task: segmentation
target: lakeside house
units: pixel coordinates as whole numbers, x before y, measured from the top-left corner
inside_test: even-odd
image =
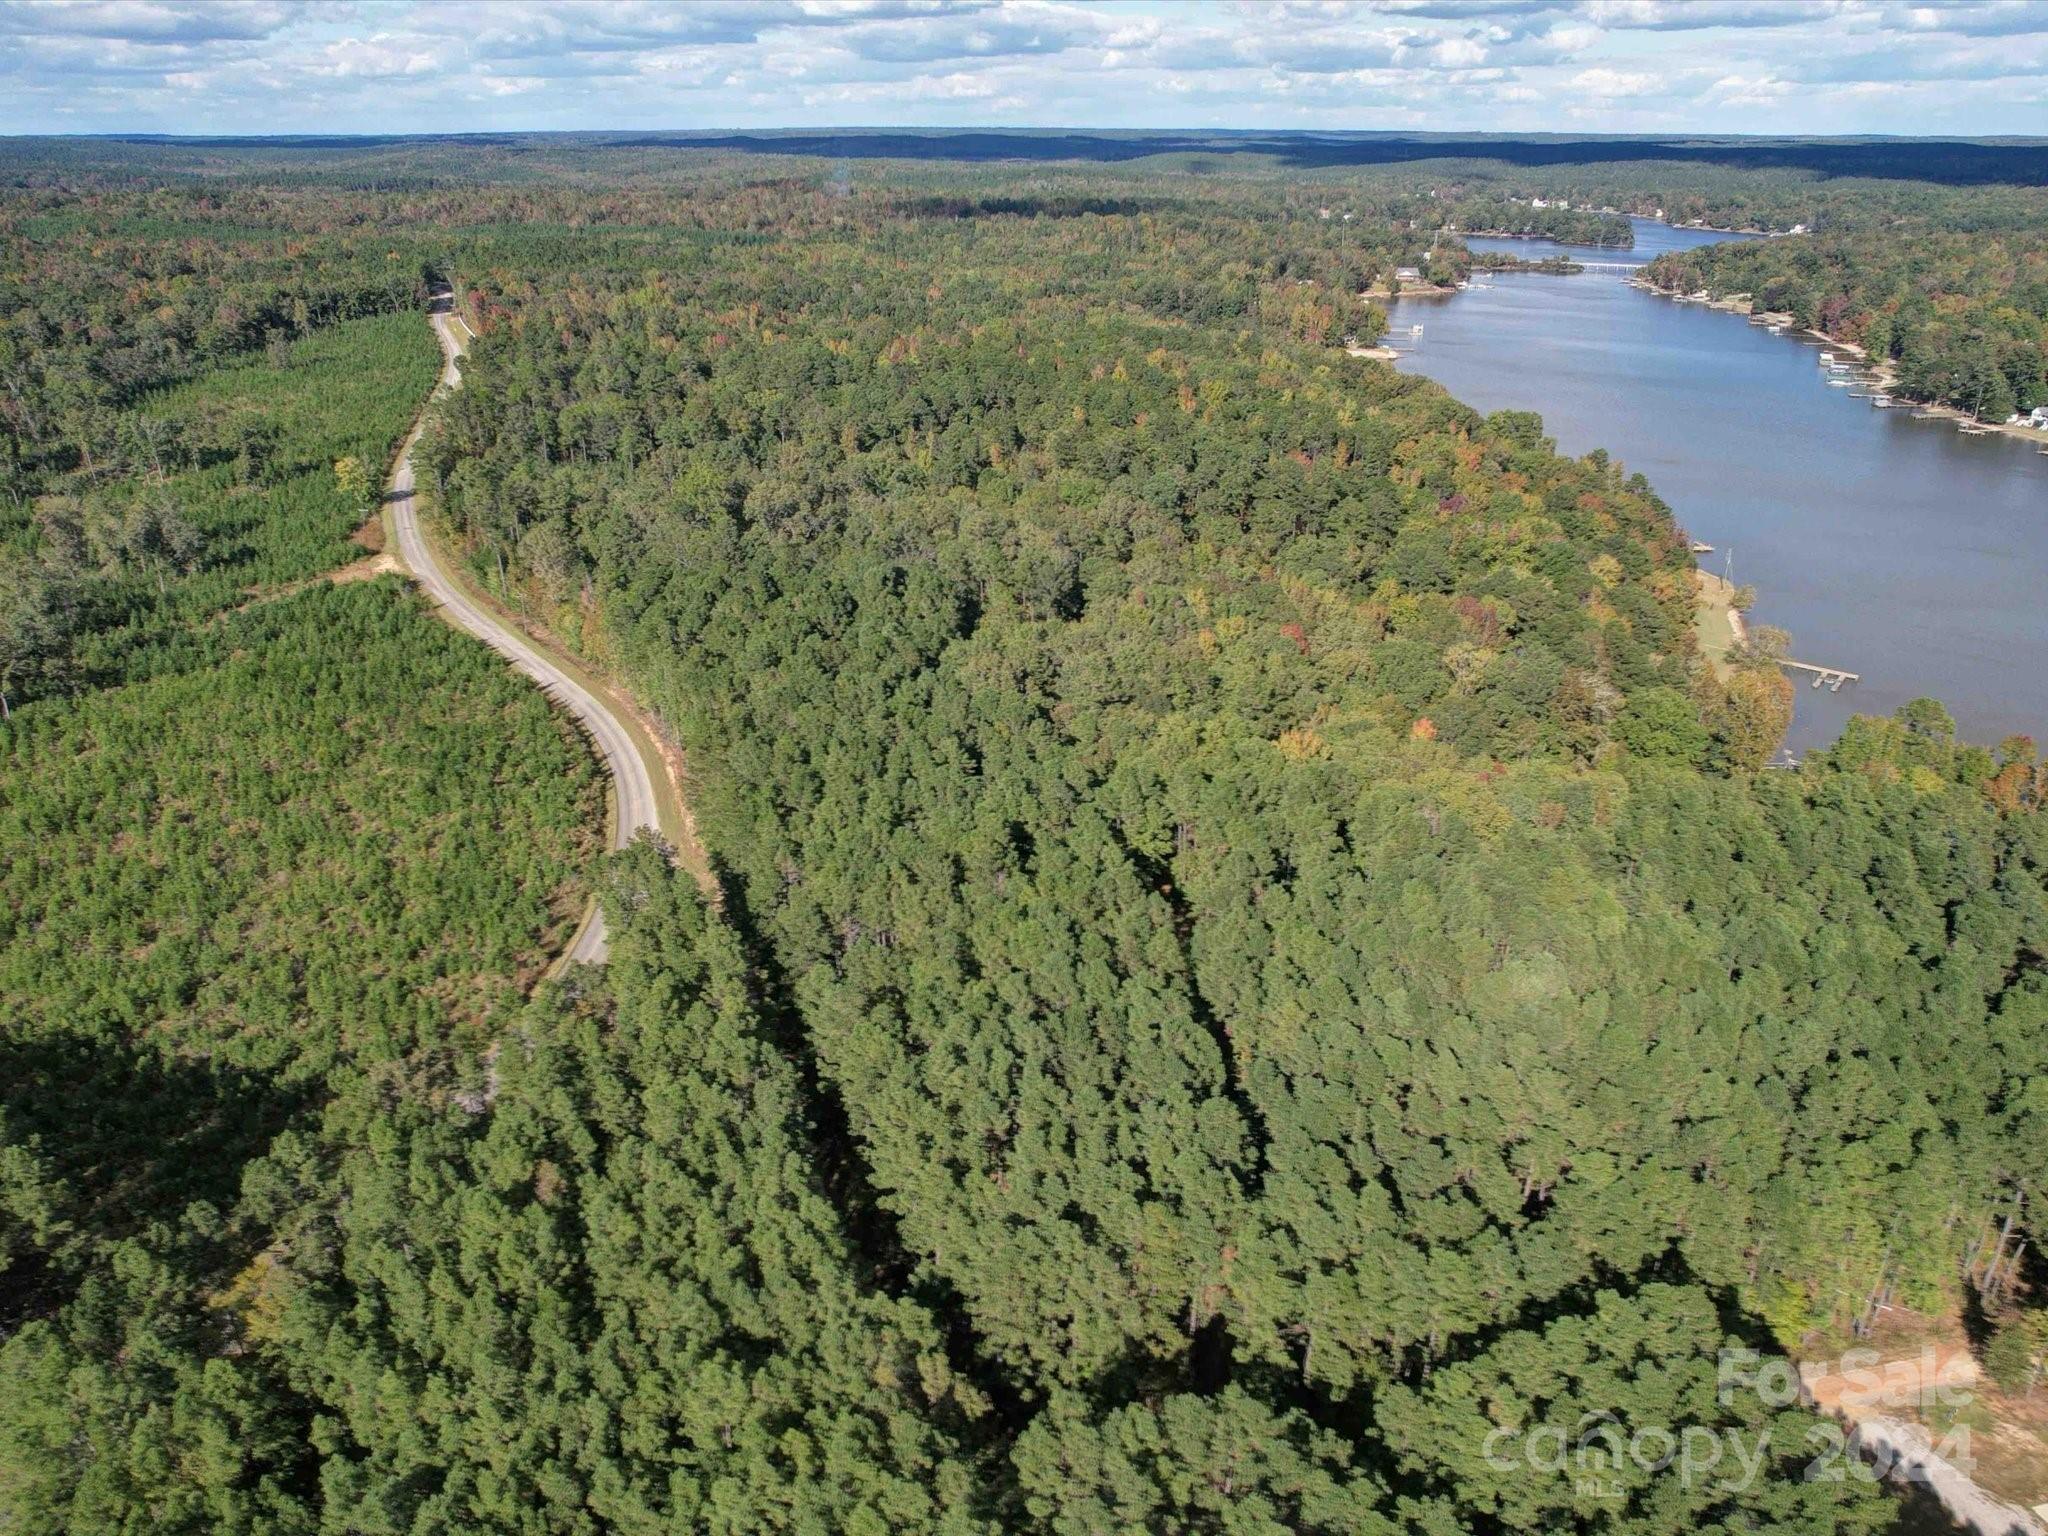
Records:
[[[2048,405],[2037,406],[2028,414],[2015,413],[2008,417],[2006,424],[2029,427],[2035,429],[2048,430]]]

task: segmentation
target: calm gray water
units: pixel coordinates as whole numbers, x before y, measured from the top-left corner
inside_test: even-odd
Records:
[[[1759,589],[1752,619],[1789,630],[1794,657],[1862,674],[1835,694],[1799,683],[1788,745],[1799,752],[1832,741],[1851,713],[1886,713],[1918,695],[1942,699],[1968,739],[1992,744],[2018,730],[2048,742],[2048,459],[2031,444],[2001,434],[1966,438],[1948,421],[1916,421],[1904,410],[1879,410],[1826,383],[1816,344],[1751,325],[1743,318],[1632,289],[1626,271],[1592,268],[1577,276],[1501,275],[1454,297],[1396,301],[1389,341],[1408,353],[1399,365],[1428,374],[1478,410],[1535,409],[1563,452],[1580,456],[1599,447],[1647,477],[1691,535],[1717,546],[1701,563],[1720,573],[1732,550],[1734,579]],[[1473,239],[1472,248],[1639,264],[1662,252],[1734,237],[1636,221],[1636,249],[1619,253],[1530,241]],[[1425,334],[1412,346],[1406,331],[1418,322]]]

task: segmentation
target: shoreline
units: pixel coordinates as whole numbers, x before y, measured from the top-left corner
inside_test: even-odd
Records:
[[[1947,404],[1909,400],[1902,396],[1894,396],[1895,401],[1903,401],[1891,408],[1910,408],[1915,412],[1927,412],[1944,419],[1966,424],[1994,433],[2034,444],[2038,448],[2048,452],[2048,431],[2010,423],[1985,421]],[[1856,357],[1868,371],[1874,388],[1890,395],[1895,386],[1898,366],[1889,358],[1870,369],[1867,353],[1860,346],[1835,340],[1816,330],[1806,333]]]
[[[1690,347],[1716,371],[1712,380],[1723,386],[1754,390],[1779,405],[1774,415],[1806,424],[1829,452],[1815,463],[1853,481],[1875,466],[1886,476],[1896,467],[1899,487],[1882,478],[1870,488],[1877,504],[1899,508],[1914,539],[1935,539],[1930,553],[1941,552],[1939,528],[1944,499],[1960,487],[1969,487],[1995,510],[2002,538],[2009,527],[2016,542],[1999,546],[2006,563],[2024,571],[2039,559],[2039,544],[2028,545],[2032,490],[2048,460],[2041,450],[2048,433],[2007,431],[2006,436],[2032,440],[2035,452],[2025,460],[2000,456],[2028,450],[1994,446],[1979,454],[1943,442],[1939,420],[1930,434],[1857,415],[1827,402],[1833,395],[1861,395],[1872,387],[1829,389],[1812,350],[1807,354],[1806,373],[1782,366],[1791,359],[1767,344],[1745,345],[1735,334],[1712,327],[1690,332],[1676,316],[1656,309],[1633,310],[1633,303],[1602,282],[1585,297],[1585,309],[1573,304],[1558,307],[1578,317],[1592,316],[1593,335],[1609,333],[1652,358],[1685,357]],[[1434,376],[1449,386],[1465,384],[1474,398],[1511,408],[1539,404],[1552,383],[1560,392],[1572,449],[1600,445],[1625,455],[1630,446],[1673,455],[1685,480],[1661,484],[1682,526],[1717,544],[1730,541],[1730,528],[1720,525],[1713,509],[1720,487],[1703,447],[1737,460],[1748,444],[1725,420],[1710,418],[1702,435],[1683,423],[1683,401],[1704,399],[1682,372],[1667,379],[1660,361],[1652,372],[1658,413],[1625,423],[1630,436],[1616,449],[1615,430],[1602,416],[1600,368],[1555,368],[1541,357],[1556,331],[1547,289],[1541,296],[1522,285],[1513,298],[1490,294],[1478,306],[1447,313],[1440,323],[1465,345],[1433,356],[1421,342],[1407,350],[1405,325],[1429,316],[1391,310],[1404,351],[1396,367],[1405,372]],[[1876,708],[1871,680],[1891,671],[1888,698],[1935,695],[1988,718],[1965,721],[1971,739],[1994,739],[2033,723],[2024,716],[2038,714],[2024,668],[2013,669],[2003,656],[1995,664],[2014,682],[2000,699],[1978,677],[1975,662],[1933,667],[1911,647],[1898,644],[1896,627],[1839,600],[1824,587],[1817,592],[1789,581],[1774,556],[1745,575],[1763,588],[1745,628],[1753,640],[1762,625],[1787,627],[1798,637],[1798,645],[1824,651],[1815,659],[1861,670],[1865,686],[1822,695],[1801,687],[1795,695],[1794,717],[1772,760],[1827,747],[1848,715]],[[1724,671],[1735,636],[1732,624],[1701,597],[1697,581],[1678,589],[1697,609],[1689,614],[1699,663],[1742,688],[1749,684]],[[1862,366],[1860,354],[1825,334],[1809,334],[1786,314],[1757,313],[1744,318],[1786,327],[1776,334],[1827,347],[1855,371],[1844,378],[1874,375],[1888,385],[1892,376]],[[1999,608],[1980,617],[1957,615],[1952,634],[1972,646],[1999,643],[2007,622]],[[1740,476],[1782,496],[1804,490],[1761,456],[1766,466]],[[1786,532],[1784,550],[1819,560],[1822,542],[1804,528]],[[1912,565],[1887,554],[1905,584],[1914,581]],[[1814,510],[1835,518],[1841,509],[1817,503]],[[1962,563],[1979,560],[1979,551],[1959,551]],[[1655,291],[1676,306],[1681,302],[1668,288]],[[1466,313],[1470,322],[1452,323],[1450,313]],[[1816,497],[1826,497],[1829,487],[1816,480]],[[1722,558],[1717,554],[1700,558],[1718,568]],[[1555,433],[1558,427],[1545,412],[1546,430]],[[1747,307],[1724,302],[1724,314]],[[1850,403],[1876,411],[1865,398]],[[1628,281],[1637,275],[1621,271],[1614,276]],[[1578,361],[1596,364],[1604,360],[1594,356]],[[1900,398],[1896,408],[1915,409]],[[1733,671],[1743,670],[1738,656]]]
[[[1733,602],[1737,588],[1726,580],[1695,565],[1693,572],[1695,595],[1694,631],[1702,652],[1720,681],[1725,681],[1734,672],[1733,653],[1747,644],[1747,626],[1743,615]]]
[[[1980,429],[1979,436],[1996,433],[2048,449],[2048,431],[2001,422],[1984,421],[1958,408],[1937,402],[1916,400],[1894,394],[1894,405],[1889,409],[1909,409],[1916,413],[1925,413]],[[1889,358],[1873,366],[1865,349],[1857,344],[1838,339],[1818,329],[1805,328],[1799,334],[1854,358],[1861,367],[1873,390],[1891,395],[1895,387],[1898,373],[1896,364]]]
[[[1469,269],[1475,278],[1482,273],[1491,276],[1535,275],[1564,276],[1582,275],[1586,270],[1585,264],[1568,258],[1555,257],[1536,260],[1510,258],[1510,264],[1476,263]],[[1495,256],[1501,253],[1487,253]]]
[[[1431,298],[1452,296],[1462,291],[1455,286],[1427,284],[1419,281],[1409,286],[1402,286],[1392,290],[1382,287],[1376,287],[1360,290],[1357,297],[1369,300],[1388,301],[1406,298]]]
[[[1808,339],[1855,359],[1873,391],[1893,396],[1893,404],[1885,409],[1898,409],[1927,414],[1979,429],[1974,435],[2000,434],[2048,451],[2048,431],[2010,423],[1986,421],[1945,403],[1918,400],[1894,394],[1899,370],[1890,358],[1873,366],[1865,348],[1815,328],[1798,328],[1795,318],[1787,312],[1749,310],[1749,295],[1737,293],[1703,301],[1695,300],[1636,277],[1629,278],[1629,285],[1674,302],[1701,302],[1705,307],[1726,313],[1765,320],[1802,339]]]
[[[1579,249],[1601,251],[1632,251],[1636,247],[1632,238],[1627,244],[1573,241],[1561,240],[1552,235],[1500,230],[1448,230],[1439,232],[1449,234],[1462,241],[1469,238],[1490,239],[1508,239],[1538,241]]]

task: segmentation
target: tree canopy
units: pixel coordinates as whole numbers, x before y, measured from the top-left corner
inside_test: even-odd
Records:
[[[1718,678],[1694,640],[1691,555],[1654,488],[1601,455],[1563,459],[1529,413],[1485,416],[1344,346],[1377,333],[1372,281],[1523,183],[1466,167],[1332,172],[869,165],[850,185],[794,161],[601,147],[443,185],[437,149],[376,185],[256,159],[223,180],[47,168],[7,193],[10,509],[3,516],[0,861],[0,1523],[27,1532],[1489,1532],[1880,1531],[1895,1510],[1859,1479],[1804,1479],[1813,1415],[1720,1387],[1721,1349],[1788,1351],[1859,1328],[1882,1298],[1944,1307],[2032,1216],[2048,1165],[2048,783],[2031,740],[1971,746],[1932,700],[1853,727],[1796,771],[1762,770],[1784,724],[1785,686],[1764,663]],[[603,866],[611,965],[542,977],[593,882],[601,800],[589,754],[538,694],[388,578],[332,583],[376,537],[363,500],[433,376],[421,289],[445,275],[477,339],[417,453],[436,526],[483,588],[629,690],[680,740],[716,886],[709,900],[644,842]],[[1614,1449],[1655,1434],[1764,1448],[1739,1486]],[[2037,1333],[2026,1307],[2000,1319],[1998,1371],[2025,1379]],[[1531,1459],[1548,1438],[1593,1460]]]

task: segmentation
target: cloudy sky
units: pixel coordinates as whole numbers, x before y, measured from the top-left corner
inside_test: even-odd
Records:
[[[1205,0],[608,0],[211,0],[0,0],[0,132],[341,132],[854,125],[1019,125],[1864,133],[2048,134],[2048,0],[1276,0],[1272,4]]]

